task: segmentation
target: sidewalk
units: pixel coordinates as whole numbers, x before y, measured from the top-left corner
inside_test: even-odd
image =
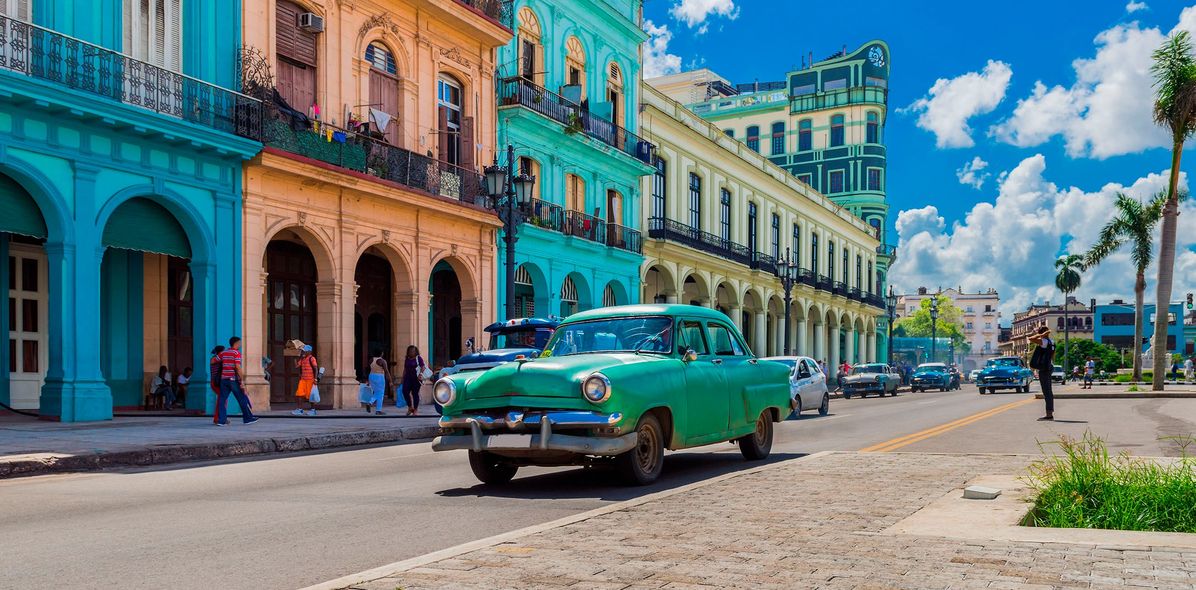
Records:
[[[288,412],[267,412],[253,425],[243,425],[238,417],[231,417],[228,427],[214,427],[211,417],[149,415],[142,417],[118,417],[105,422],[71,423],[49,422],[18,415],[0,415],[0,478],[91,470],[115,467],[151,465],[402,441],[426,440],[436,435],[438,417],[429,406],[417,417],[400,416],[396,413],[385,416],[371,416],[359,411],[325,411],[316,417],[291,416]]]
[[[374,570],[359,583],[348,578],[315,588],[347,587],[364,590],[477,589],[703,589],[724,588],[779,589],[802,588],[847,589],[977,589],[1040,590],[1052,588],[1196,588],[1196,549],[1044,542],[967,540],[891,533],[885,530],[980,474],[1020,474],[1032,456],[831,453],[777,464],[657,496],[645,502],[631,501],[575,520],[502,537],[483,544],[391,565],[395,571]]]

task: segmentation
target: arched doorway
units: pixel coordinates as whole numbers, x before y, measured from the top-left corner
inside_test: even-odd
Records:
[[[359,382],[365,381],[368,370],[367,364],[376,351],[381,351],[384,357],[392,361],[396,359],[392,345],[391,329],[393,304],[392,295],[393,275],[389,260],[371,250],[363,254],[357,263],[355,272],[356,296],[354,320],[355,343],[354,348],[354,368]]]
[[[453,267],[447,261],[440,261],[433,269],[429,284],[431,294],[430,347],[429,356],[425,359],[434,368],[442,367],[461,356],[462,343],[462,295],[461,284]]]
[[[266,295],[267,337],[267,355],[273,362],[270,373],[270,405],[278,403],[286,404],[295,402],[294,393],[297,389],[299,373],[293,362],[294,357],[283,357],[288,340],[299,340],[314,347],[317,340],[317,327],[318,307],[316,293],[317,273],[315,260],[311,252],[296,236],[293,240],[282,238],[271,241],[266,248],[267,291]],[[320,359],[325,363],[332,359]],[[320,350],[315,355],[320,358]]]
[[[676,285],[674,279],[667,269],[660,265],[652,265],[645,273],[643,283],[643,297],[641,301],[660,304],[668,303],[670,297],[676,297]]]
[[[48,303],[49,298],[47,260],[44,244],[48,234],[46,223],[37,204],[25,189],[7,176],[0,174],[0,226],[0,296],[0,334],[5,335],[0,341],[0,401],[16,409],[34,409],[38,407],[41,388],[44,382],[49,358],[48,343]]]

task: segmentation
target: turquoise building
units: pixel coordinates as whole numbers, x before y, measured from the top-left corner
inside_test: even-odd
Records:
[[[228,89],[237,87],[242,3],[169,0],[4,0],[0,2],[0,212],[0,308],[0,402],[11,407],[38,411],[43,418],[65,421],[106,420],[117,410],[144,406],[148,382],[162,365],[175,375],[188,367],[196,368],[184,403],[187,410],[207,413],[213,406],[206,369],[207,351],[241,330],[241,164],[260,150],[261,111],[258,102]]]
[[[640,178],[652,172],[654,146],[637,136],[640,72],[639,45],[647,38],[640,26],[640,0],[517,0],[514,4],[516,37],[499,51],[498,114],[498,148],[514,147],[518,170],[536,177],[533,200],[524,208],[526,221],[517,232],[515,293],[509,294],[500,280],[500,310],[510,295],[517,299],[517,316],[566,315],[599,306],[639,302],[642,237],[638,230],[640,215]]]

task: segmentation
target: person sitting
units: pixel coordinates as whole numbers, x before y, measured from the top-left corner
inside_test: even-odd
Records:
[[[175,394],[170,381],[170,376],[166,366],[160,366],[157,375],[153,378],[150,388],[151,394],[156,397],[163,397],[163,407],[168,410],[174,405],[175,399]]]
[[[185,405],[186,394],[193,370],[191,367],[186,367],[178,377],[175,382],[176,396],[178,403]]]

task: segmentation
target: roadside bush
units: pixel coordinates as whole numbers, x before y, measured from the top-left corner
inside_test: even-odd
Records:
[[[1113,377],[1113,381],[1117,383],[1127,383],[1132,381],[1132,374],[1119,374]],[[1152,380],[1153,373],[1149,371],[1144,371],[1142,375],[1144,381],[1148,382]]]
[[[1196,462],[1184,452],[1182,457],[1173,463],[1161,463],[1132,457],[1127,452],[1111,458],[1104,440],[1087,432],[1081,440],[1065,437],[1058,442],[1063,452],[1037,461],[1031,465],[1026,481],[1038,492],[1033,509],[1024,524],[1045,527],[1082,528],[1196,533]],[[1192,439],[1180,439],[1181,446],[1186,448]]]

